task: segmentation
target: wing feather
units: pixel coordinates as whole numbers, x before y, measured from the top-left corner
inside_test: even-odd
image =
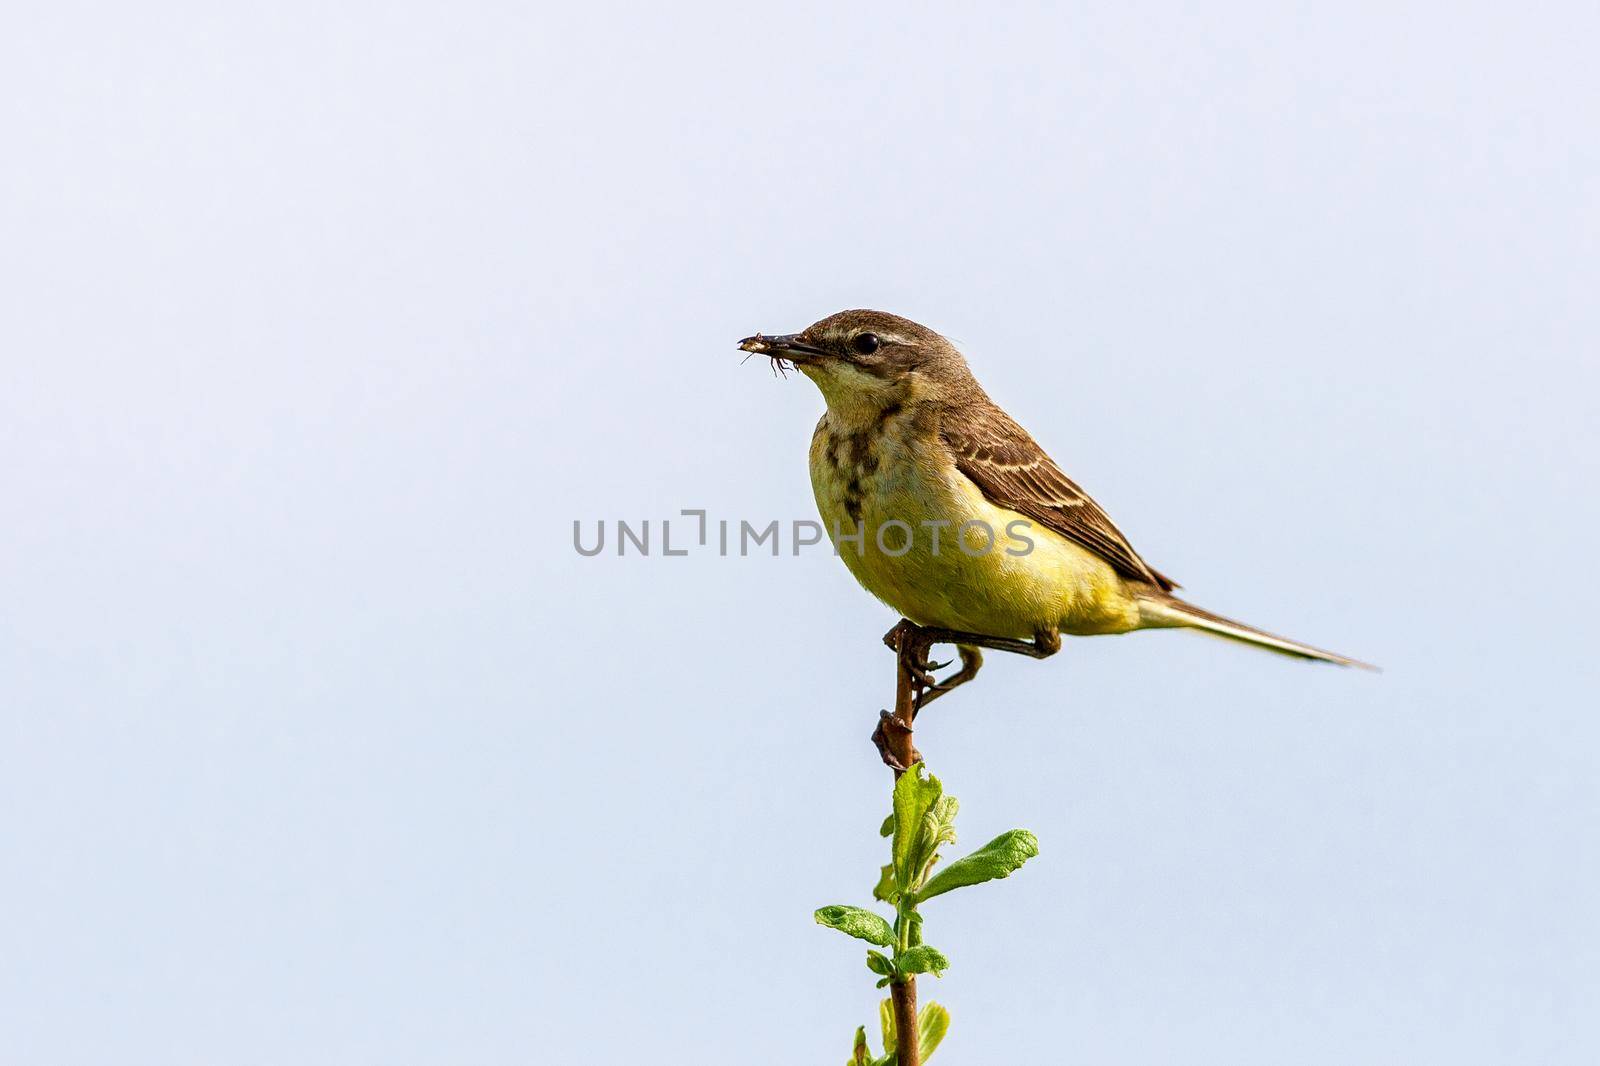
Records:
[[[974,483],[992,503],[1017,512],[1099,555],[1126,577],[1149,582],[1168,592],[1179,586],[1146,564],[1101,508],[1077,485],[1069,479],[1022,427],[996,406],[986,404],[946,413],[940,427],[943,439],[955,456],[957,469]]]

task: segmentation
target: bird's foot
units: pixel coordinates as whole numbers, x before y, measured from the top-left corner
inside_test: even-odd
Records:
[[[899,652],[903,641],[906,637],[919,631],[919,627],[906,618],[902,618],[882,638],[885,645],[891,650]]]
[[[917,687],[921,689],[930,690],[939,687],[940,683],[932,672],[950,666],[952,661],[940,662],[934,662],[927,658],[922,658],[920,662],[913,659],[907,659],[901,663],[902,668],[906,670]]]
[[[912,765],[921,759],[920,753],[908,741],[913,728],[885,709],[880,714],[880,718],[871,738],[885,764],[897,773],[909,770],[909,765],[904,763],[895,755],[896,741],[902,738],[908,738],[905,746],[910,752]]]
[[[957,645],[962,667],[940,681],[915,694],[915,709],[919,712],[927,704],[976,677],[983,661],[982,655],[978,648],[965,645]]]
[[[937,640],[936,632],[919,626],[903,617],[883,638],[885,644],[896,652],[900,669],[905,673],[913,688],[913,707],[919,709],[924,704],[970,679],[976,672],[966,652],[961,653],[963,668],[942,683],[933,673],[950,665],[955,661],[934,662],[929,654],[933,645]]]

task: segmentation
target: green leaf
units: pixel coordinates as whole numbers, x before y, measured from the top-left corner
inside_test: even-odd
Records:
[[[872,894],[875,899],[892,904],[898,899],[901,894],[895,876],[895,869],[892,862],[882,867],[879,880],[872,890]]]
[[[894,931],[886,919],[871,911],[853,906],[835,905],[821,908],[815,912],[815,919],[817,923],[880,946],[888,947],[895,943]]]
[[[893,835],[895,824],[895,815],[891,812],[882,823],[879,831],[881,837],[887,838]]]
[[[1021,828],[1002,834],[976,851],[951,863],[930,878],[917,893],[917,902],[921,902],[955,889],[1007,877],[1026,861],[1039,853],[1038,842],[1033,833]]]
[[[906,770],[895,784],[893,800],[895,828],[892,850],[896,875],[902,890],[910,890],[920,869],[917,860],[921,850],[920,845],[924,817],[939,799],[942,792],[942,786],[937,778],[923,776],[926,767],[919,761]]]
[[[892,999],[886,998],[880,1001],[880,1025],[882,1040],[887,1055],[893,1055],[898,1047],[893,1015]]]
[[[898,954],[895,961],[895,968],[902,975],[932,972],[937,978],[948,967],[949,963],[947,958],[935,948],[924,944],[909,949]]]
[[[909,862],[909,874],[906,891],[916,892],[938,858],[938,849],[941,845],[955,841],[954,819],[959,809],[959,804],[955,797],[946,794],[938,797],[923,816],[916,846]]]
[[[868,1050],[864,1027],[858,1027],[855,1035],[851,1057],[847,1062],[847,1066],[870,1066],[871,1062]]]
[[[867,965],[870,970],[887,978],[895,975],[895,965],[888,957],[877,951],[867,950]]]
[[[930,1002],[920,1010],[918,1020],[919,1042],[919,1052],[924,1061],[932,1056],[949,1029],[950,1017],[948,1010],[939,1004]]]
[[[955,817],[959,810],[959,803],[955,797],[945,794],[936,801],[924,817],[922,842],[929,855],[944,843],[954,843],[956,839],[954,824]]]

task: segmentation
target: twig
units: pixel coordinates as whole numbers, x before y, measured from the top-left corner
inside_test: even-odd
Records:
[[[896,658],[896,696],[893,717],[882,720],[874,737],[891,768],[898,762],[894,775],[896,780],[921,757],[912,743],[912,728],[916,707],[916,683],[908,662],[908,656],[920,656],[913,640],[901,639]],[[896,1031],[898,1066],[921,1066],[919,1039],[916,977],[911,975],[889,985]]]

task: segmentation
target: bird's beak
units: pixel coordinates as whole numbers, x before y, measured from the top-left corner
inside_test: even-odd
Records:
[[[737,345],[741,350],[798,363],[810,361],[825,354],[821,349],[802,340],[800,334],[766,336],[759,334],[742,339]]]

